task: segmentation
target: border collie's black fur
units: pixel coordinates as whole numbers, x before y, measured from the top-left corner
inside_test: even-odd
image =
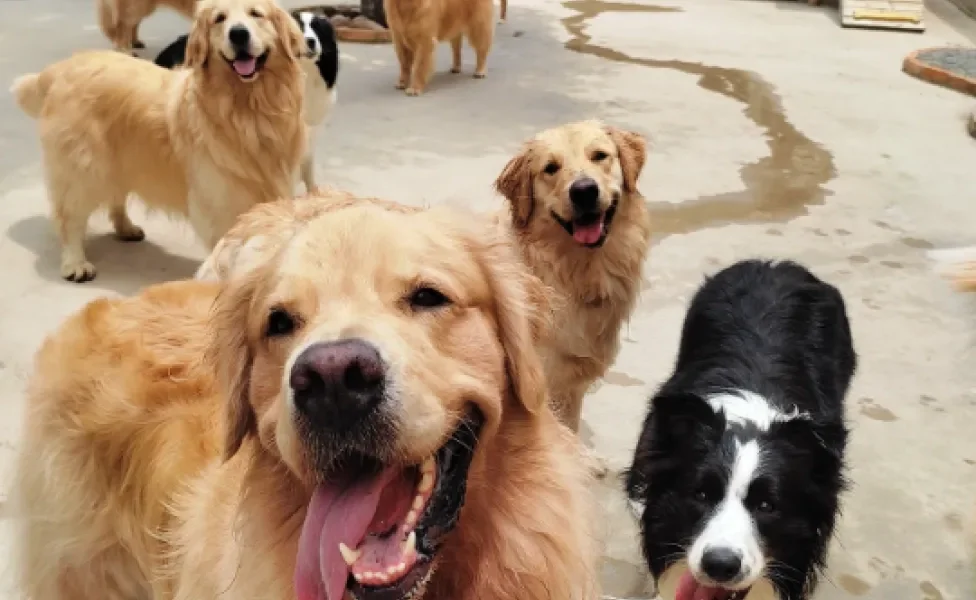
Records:
[[[844,456],[848,437],[843,402],[857,365],[844,301],[839,291],[796,263],[750,260],[737,263],[706,280],[693,298],[684,323],[675,371],[653,398],[626,481],[626,492],[640,514],[643,552],[653,576],[659,581],[666,571],[685,560],[688,567],[676,589],[676,600],[690,600],[695,593],[716,600],[743,599],[754,584],[766,579],[782,600],[802,600],[812,594],[823,567],[839,510],[839,496],[846,487]]]

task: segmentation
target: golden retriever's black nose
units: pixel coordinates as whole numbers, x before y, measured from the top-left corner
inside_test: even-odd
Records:
[[[599,187],[596,181],[589,177],[581,177],[573,182],[569,189],[569,197],[575,212],[579,214],[584,214],[598,211],[599,191]]]
[[[242,49],[246,50],[250,39],[250,32],[245,26],[239,25],[234,25],[228,32],[228,38],[232,45],[237,49]]]
[[[386,367],[375,346],[361,339],[348,339],[332,342],[315,343],[303,350],[296,359],[290,374],[290,382],[296,407],[314,425],[333,429],[351,426],[369,414],[383,400]]]

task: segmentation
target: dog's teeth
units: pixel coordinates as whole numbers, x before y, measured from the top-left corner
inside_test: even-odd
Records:
[[[416,548],[416,532],[412,530],[404,542],[402,547],[404,556],[409,556],[411,552],[415,552]]]
[[[365,577],[365,573],[359,573],[353,572],[353,576],[358,582],[362,583]]]
[[[339,542],[339,551],[344,561],[349,566],[353,566],[354,564],[362,555],[361,551],[351,549],[343,543]]]
[[[390,576],[397,574],[398,570],[399,569],[395,566],[391,566],[387,568],[387,575]]]
[[[431,490],[433,486],[434,477],[432,472],[425,472],[419,484],[418,489],[421,493],[425,493]]]
[[[424,501],[422,496],[417,495],[414,500],[412,506],[413,511],[419,512],[423,506]]]
[[[405,562],[401,562],[396,566],[397,572],[402,574],[406,569],[406,564]]]
[[[436,465],[435,459],[431,457],[425,460],[422,465],[421,468],[422,473],[426,474],[434,472]]]
[[[405,526],[412,527],[415,523],[418,516],[418,512],[414,510],[410,510],[406,516],[404,522]]]

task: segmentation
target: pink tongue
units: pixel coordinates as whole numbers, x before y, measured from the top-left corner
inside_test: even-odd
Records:
[[[728,596],[729,592],[723,588],[703,586],[695,580],[690,571],[685,571],[682,575],[677,587],[675,595],[675,600],[722,600]]]
[[[243,60],[240,59],[233,61],[233,67],[240,76],[250,76],[256,71],[256,59],[254,58]]]
[[[349,485],[323,484],[317,487],[308,508],[300,537],[295,576],[295,589],[298,600],[342,600],[349,574],[349,570],[338,549],[340,541],[351,549],[357,548],[365,537],[369,526],[375,515],[384,487],[401,473],[401,469],[389,468],[374,478]]]
[[[603,222],[602,219],[590,225],[578,225],[574,224],[573,229],[573,236],[576,241],[581,244],[593,244],[599,241],[603,233]]]

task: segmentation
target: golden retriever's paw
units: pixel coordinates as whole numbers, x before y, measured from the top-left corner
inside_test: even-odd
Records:
[[[450,72],[453,74],[459,74],[461,71],[461,66],[451,67]]]
[[[137,39],[133,41],[133,48],[136,49],[145,49],[146,47],[145,43],[142,41]]]
[[[408,87],[405,91],[406,95],[411,97],[415,97],[421,95],[421,91],[417,89],[412,87]]]
[[[117,239],[124,242],[139,242],[145,240],[145,233],[143,229],[135,225],[131,225],[130,227],[116,232]]]
[[[77,283],[82,283],[90,281],[94,279],[96,275],[96,269],[92,263],[83,260],[83,261],[63,263],[61,267],[61,275],[65,280]]]
[[[407,87],[407,83],[403,81],[399,81],[396,85],[396,89],[401,90],[405,90]]]
[[[476,72],[472,75],[474,79],[483,79],[487,76],[485,72]]]

